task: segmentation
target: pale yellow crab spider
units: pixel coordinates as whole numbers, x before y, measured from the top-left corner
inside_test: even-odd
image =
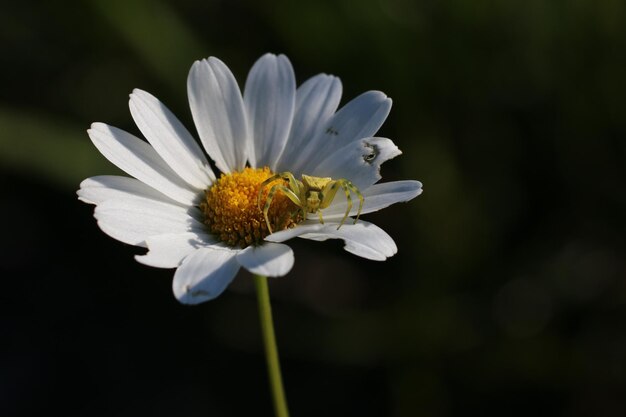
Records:
[[[268,216],[268,212],[276,192],[280,191],[294,203],[299,208],[303,219],[306,219],[308,213],[316,213],[319,215],[320,223],[324,223],[321,210],[327,208],[332,202],[339,188],[343,188],[347,201],[347,208],[345,214],[337,228],[338,229],[344,224],[352,208],[352,202],[351,193],[354,193],[359,199],[359,208],[354,223],[357,222],[363,206],[364,198],[359,189],[346,179],[340,179],[334,180],[329,177],[316,177],[302,174],[302,181],[297,180],[291,172],[283,172],[272,176],[265,180],[260,186],[257,203],[260,210],[263,191],[270,183],[279,179],[286,181],[288,185],[282,184],[276,184],[271,187],[262,210],[269,231],[272,232]]]

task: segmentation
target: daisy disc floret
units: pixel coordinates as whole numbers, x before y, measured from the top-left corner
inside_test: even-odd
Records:
[[[278,231],[293,227],[303,219],[296,212],[297,208],[292,201],[283,194],[279,193],[273,197],[274,204],[267,211],[262,213],[258,208],[258,198],[269,195],[263,186],[279,182],[276,186],[282,186],[282,181],[276,179],[272,173],[267,167],[254,169],[247,166],[244,170],[221,176],[212,186],[205,191],[206,200],[201,203],[200,207],[204,214],[204,221],[211,233],[228,246],[244,248],[250,245],[261,245],[272,230]]]
[[[176,268],[173,283],[174,296],[182,303],[195,304],[215,298],[224,291],[241,267],[255,274],[274,277],[286,275],[294,264],[293,250],[283,242],[295,237],[314,240],[343,239],[346,250],[365,259],[383,260],[395,254],[397,249],[393,239],[380,228],[357,217],[399,202],[408,201],[421,193],[421,183],[411,180],[380,183],[380,164],[402,153],[390,139],[375,136],[390,111],[392,101],[380,91],[367,91],[338,109],[342,88],[338,78],[324,73],[314,76],[296,88],[295,76],[289,60],[283,55],[266,54],[257,61],[249,72],[242,94],[233,74],[223,62],[213,57],[193,63],[188,77],[187,88],[191,112],[199,138],[199,143],[164,104],[147,92],[137,89],[131,94],[129,104],[132,117],[147,142],[130,133],[102,123],[94,123],[88,131],[90,139],[102,154],[130,176],[95,176],[82,181],[78,192],[79,200],[96,205],[94,214],[101,229],[116,240],[149,249],[146,254],[136,256],[137,261],[153,267]],[[216,175],[208,158],[221,173]]]

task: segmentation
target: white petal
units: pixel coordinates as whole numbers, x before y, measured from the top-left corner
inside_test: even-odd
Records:
[[[289,171],[298,176],[302,173],[295,161],[307,161],[311,155],[304,155],[303,150],[315,136],[320,126],[324,125],[336,111],[342,95],[342,85],[339,78],[325,74],[320,74],[309,79],[296,90],[296,104],[293,122],[287,143],[279,163],[276,168],[277,172]],[[315,149],[309,148],[312,153]]]
[[[197,208],[186,208],[157,201],[135,198],[117,199],[104,201],[96,207],[94,214],[101,229],[110,236],[125,243],[140,246],[145,246],[145,240],[152,236],[170,233],[184,233],[189,231],[204,232],[205,226],[197,220],[201,216]]]
[[[313,175],[317,175],[336,179],[341,178],[349,179],[352,183],[360,189],[366,189],[381,179],[380,171],[380,167],[382,163],[401,154],[401,152],[390,139],[383,138],[366,138],[352,142],[346,146],[339,149],[327,156],[327,158],[321,162],[313,172]]]
[[[293,117],[295,105],[295,76],[290,61],[283,55],[266,54],[257,61],[252,68],[247,78],[244,93],[244,102],[251,134],[253,139],[248,152],[250,164],[254,167],[269,166],[273,171],[282,152],[288,137]]]
[[[145,255],[138,255],[134,258],[139,262],[149,266],[161,268],[174,268],[178,267],[184,258],[197,249],[206,246],[217,243],[210,235],[201,233],[187,232],[189,233],[171,234],[166,234],[148,237],[146,243],[149,250]]]
[[[132,117],[142,133],[161,157],[180,177],[193,187],[199,189],[204,189],[215,180],[215,176],[210,167],[200,147],[189,132],[167,107],[152,95],[136,88],[130,96],[129,105]]]
[[[118,176],[108,176],[104,175],[89,178],[81,182],[80,189],[76,192],[80,200],[89,204],[99,204],[107,200],[115,199],[136,198],[142,198],[164,202],[176,205],[180,204],[138,180],[134,178]]]
[[[308,239],[319,241],[336,238],[343,239],[345,243],[344,249],[347,251],[364,258],[374,260],[383,260],[394,255],[398,250],[392,238],[384,231],[375,225],[370,223],[359,220],[356,224],[344,224],[341,228],[337,229],[338,223],[334,223],[328,222],[323,224],[313,221],[309,221],[294,228],[272,234],[265,238],[266,241],[279,242],[285,241],[297,236]]]
[[[101,123],[93,123],[88,131],[89,137],[101,153],[111,162],[127,173],[178,202],[191,205],[201,196],[201,190],[195,190],[183,181],[163,160],[150,145],[138,138],[120,129]]]
[[[379,129],[386,119],[391,109],[392,101],[384,93],[377,91],[368,91],[355,98],[343,107],[323,125],[319,126],[317,134],[313,140],[309,143],[307,149],[303,150],[303,154],[307,156],[307,161],[302,161],[305,173],[313,173],[319,162],[336,153],[339,148],[346,146],[352,142],[360,139],[373,136]]]
[[[422,185],[419,181],[407,180],[399,181],[375,184],[363,191],[364,203],[361,214],[364,214],[377,211],[399,202],[406,202],[420,195],[422,191]],[[340,190],[337,194],[332,204],[322,212],[324,220],[337,219],[341,219],[345,214],[347,201],[344,194]],[[349,215],[354,216],[357,214],[359,201],[353,193],[352,198],[353,206]]]
[[[238,253],[237,258],[238,262],[250,272],[256,274],[273,277],[282,276],[286,275],[291,269],[294,263],[294,255],[292,250],[288,245],[267,242],[260,246],[250,246]]]
[[[196,304],[213,299],[221,294],[232,281],[240,268],[236,258],[236,251],[227,249],[201,248],[193,252],[185,258],[180,267],[176,270],[173,281],[173,291],[176,298],[183,304]]]
[[[227,66],[217,58],[212,57],[207,60],[197,61],[193,64],[188,77],[187,86],[191,111],[201,140],[207,152],[222,172],[229,172],[243,169],[246,165],[248,142],[248,135],[247,124],[241,92],[233,75]]]

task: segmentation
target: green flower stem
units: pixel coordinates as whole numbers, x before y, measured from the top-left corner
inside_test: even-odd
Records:
[[[273,323],[272,316],[267,277],[259,275],[255,275],[254,280],[257,292],[257,296],[259,308],[259,312],[265,348],[266,357],[275,411],[277,417],[288,417],[289,415],[285,396],[283,386]]]

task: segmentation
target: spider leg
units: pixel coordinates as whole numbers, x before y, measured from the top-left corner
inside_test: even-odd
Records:
[[[354,225],[357,222],[362,210],[364,202],[364,198],[360,190],[349,181],[347,181],[346,187],[355,194],[356,194],[360,201],[359,202],[359,209],[358,209],[356,217],[354,221]]]
[[[278,179],[282,178],[282,174],[276,174],[272,176],[263,181],[259,187],[259,192],[257,198],[257,205],[260,210],[261,208],[261,200],[263,193],[264,189],[272,182]]]
[[[331,181],[327,183],[324,187],[321,192],[323,196],[322,200],[320,203],[320,209],[324,209],[328,207],[332,202],[338,190],[341,185],[341,180],[334,180],[336,181]]]
[[[320,208],[327,208],[331,204],[334,199],[336,194],[340,186],[344,190],[347,200],[347,210],[337,229],[339,229],[344,223],[349,214],[352,207],[352,201],[350,193],[351,187],[351,183],[344,179],[338,179],[340,180],[331,181],[326,185],[322,191],[323,199],[320,205]]]
[[[287,197],[296,205],[300,208],[300,212],[302,216],[302,220],[307,220],[306,200],[306,196],[305,187],[303,183],[295,178],[291,172],[282,172],[283,179],[287,180],[289,184],[289,188],[292,194],[286,193]]]
[[[287,197],[295,204],[300,207],[301,203],[299,198],[291,189],[284,185],[280,184],[276,184],[270,188],[267,198],[262,211],[270,234],[273,233],[272,228],[271,228],[268,215],[271,204],[277,191],[280,191]]]
[[[293,190],[296,195],[300,195],[301,183],[297,180],[296,180],[292,173],[288,172],[281,173],[275,174],[263,181],[259,187],[259,193],[257,197],[257,205],[261,210],[261,199],[264,189],[271,183],[276,180],[281,179],[288,182],[290,190]]]
[[[347,209],[337,229],[339,229],[345,222],[348,217],[353,205],[351,193],[354,193],[359,199],[359,206],[354,223],[356,223],[361,213],[364,202],[364,198],[359,189],[346,179],[340,179],[330,182],[323,188],[323,200],[319,208],[326,208],[331,204],[340,186],[344,190],[347,201]]]
[[[340,180],[340,184],[344,191],[346,196],[347,202],[347,208],[345,214],[337,228],[338,231],[341,226],[342,226],[349,215],[350,212],[352,208],[352,200],[350,191],[353,189],[353,185],[351,188],[351,184],[349,181],[345,180]]]
[[[298,195],[294,193],[295,192],[291,189],[283,185],[279,185],[279,190],[283,192],[283,194],[291,200],[296,206],[301,207],[301,201]]]
[[[279,175],[285,180],[288,181],[289,186],[288,188],[292,190],[296,195],[300,196],[301,193],[302,183],[295,178],[291,172],[284,172]]]
[[[267,196],[264,206],[262,210],[267,226],[269,232],[272,233],[272,231],[269,220],[268,215],[269,209],[275,193],[280,185],[276,185],[272,186]],[[259,207],[260,209],[260,199],[261,191],[260,191],[258,201]],[[263,186],[262,184],[261,189],[262,191]]]

